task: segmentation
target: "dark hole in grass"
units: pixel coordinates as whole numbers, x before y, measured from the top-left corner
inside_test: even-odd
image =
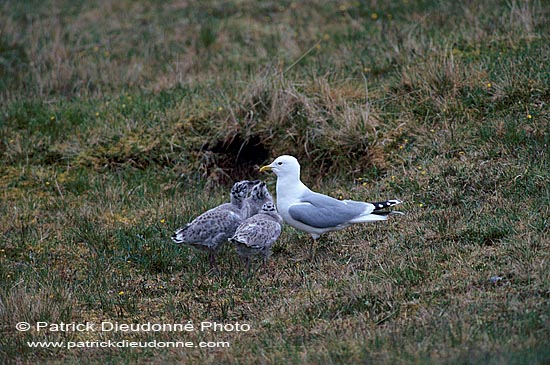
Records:
[[[245,140],[239,134],[230,141],[218,141],[211,147],[207,145],[206,149],[215,154],[217,158],[217,167],[224,172],[225,176],[220,178],[222,182],[231,183],[237,180],[246,179],[250,179],[258,175],[258,166],[266,161],[269,156],[269,150],[262,142],[259,136],[254,135]]]

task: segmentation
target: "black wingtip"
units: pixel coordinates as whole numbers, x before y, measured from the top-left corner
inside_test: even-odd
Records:
[[[173,242],[177,244],[180,244],[184,242],[182,239],[178,238],[178,235],[181,231],[185,229],[186,227],[183,228],[178,230],[170,237]]]
[[[405,215],[405,213],[398,211],[387,211],[380,210],[376,211],[373,211],[371,214],[382,216],[386,216],[401,215]]]
[[[247,243],[242,242],[235,238],[230,238],[229,241],[233,244],[237,246],[244,246],[249,247],[245,244]]]
[[[402,201],[397,199],[392,199],[394,200],[390,200],[378,202],[371,202],[370,204],[374,205],[375,208],[374,209],[373,213],[378,213],[376,212],[383,210],[381,209],[386,209],[402,203]]]

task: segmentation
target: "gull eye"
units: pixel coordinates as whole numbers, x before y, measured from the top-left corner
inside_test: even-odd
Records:
[[[279,165],[279,166],[283,164],[282,162],[278,162],[277,165]]]

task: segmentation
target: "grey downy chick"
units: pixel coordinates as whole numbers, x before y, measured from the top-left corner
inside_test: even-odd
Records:
[[[251,217],[256,214],[261,210],[263,205],[268,202],[273,202],[273,198],[267,188],[265,182],[259,182],[253,186],[249,197],[244,201],[243,209],[247,218]]]
[[[281,233],[283,221],[281,217],[277,212],[274,203],[271,201],[264,204],[259,212],[241,223],[238,227],[234,235],[229,239],[236,247],[238,255],[246,260],[247,272],[250,268],[250,258],[259,255],[263,257],[265,263],[271,254],[271,248]]]
[[[208,253],[211,268],[217,269],[216,262],[216,254],[229,237],[231,237],[240,223],[247,218],[246,214],[245,203],[250,188],[259,182],[245,180],[237,182],[233,185],[230,195],[230,202],[222,204],[203,213],[185,226],[177,230],[171,237],[172,241],[177,244],[183,244],[194,249]]]

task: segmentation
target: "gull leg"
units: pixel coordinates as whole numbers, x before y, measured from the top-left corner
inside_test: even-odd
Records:
[[[257,275],[260,270],[263,266],[261,262],[259,263],[258,263],[254,270],[254,275]]]
[[[256,275],[261,269],[265,272],[267,270],[267,266],[269,255],[267,254],[262,253],[261,256],[262,256],[261,261],[258,265],[255,271]]]
[[[305,254],[298,256],[300,257],[291,258],[291,261],[294,262],[299,262],[303,261],[312,260],[315,255],[315,245],[316,241],[312,236],[311,241],[311,242],[309,246],[309,250],[308,254],[303,253]]]
[[[316,247],[316,241],[312,236],[312,241],[310,247],[309,258],[312,262],[313,260],[315,255]]]
[[[212,270],[217,273],[219,273],[219,270],[217,266],[215,254],[213,252],[209,252],[209,261],[211,270]]]
[[[268,260],[272,253],[271,250],[271,248],[264,248],[261,252],[262,259],[263,265],[261,266],[265,267],[267,264]]]

